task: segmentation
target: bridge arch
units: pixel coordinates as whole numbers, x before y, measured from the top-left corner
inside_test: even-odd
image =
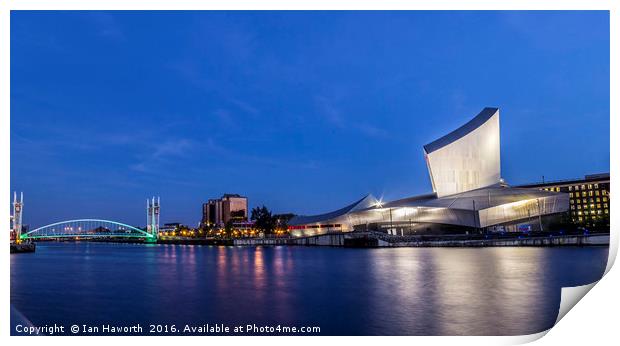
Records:
[[[112,237],[135,238],[144,238],[148,240],[156,239],[156,235],[130,225],[114,221],[101,219],[73,219],[54,223],[43,226],[22,234],[20,239],[40,239],[63,238],[103,238]]]

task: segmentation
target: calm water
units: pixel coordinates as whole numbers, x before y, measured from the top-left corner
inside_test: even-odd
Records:
[[[35,325],[54,324],[121,324],[185,324],[200,325],[208,323],[307,326],[320,326],[322,335],[393,334],[418,335],[506,335],[535,333],[551,327],[556,319],[560,301],[560,287],[582,285],[598,280],[604,271],[608,251],[607,247],[579,248],[432,248],[354,249],[311,247],[232,247],[88,243],[39,243],[36,253],[11,255],[11,304]]]

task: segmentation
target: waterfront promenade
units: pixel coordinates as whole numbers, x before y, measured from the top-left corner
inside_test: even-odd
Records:
[[[228,246],[320,246],[370,248],[381,247],[385,248],[394,247],[526,247],[538,246],[542,247],[555,246],[609,246],[609,233],[550,234],[541,232],[529,234],[525,233],[511,234],[443,235],[438,236],[424,235],[400,236],[377,232],[359,232],[341,232],[302,237],[283,236],[277,237],[253,238],[202,238],[180,237],[162,237],[157,240],[157,244]],[[112,238],[86,239],[49,239],[44,242],[53,241],[70,242],[79,241],[116,243],[144,243],[141,239]],[[34,243],[30,243],[28,249],[17,249],[11,244],[11,252],[29,252],[34,251]]]
[[[608,246],[609,242],[609,233],[595,234],[555,235],[538,234],[532,235],[514,235],[442,236],[396,236],[378,232],[351,232],[349,233],[332,233],[307,237],[273,238],[250,238],[233,240],[234,245],[243,246],[272,245],[338,246],[345,247],[478,247],[511,246]]]

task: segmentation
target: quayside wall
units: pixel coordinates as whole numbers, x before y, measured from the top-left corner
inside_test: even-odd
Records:
[[[232,243],[236,246],[265,246],[288,245],[311,246],[358,247],[479,247],[502,246],[576,246],[609,245],[609,234],[570,235],[548,236],[504,238],[496,239],[434,239],[430,240],[420,239],[413,240],[395,237],[387,237],[383,234],[370,232],[353,232],[349,233],[335,233],[295,238],[261,238],[235,239]]]

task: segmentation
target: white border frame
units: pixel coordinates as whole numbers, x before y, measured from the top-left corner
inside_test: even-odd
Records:
[[[2,171],[1,191],[6,196],[10,195],[10,117],[10,10],[232,10],[236,9],[257,10],[476,10],[610,10],[610,95],[618,95],[618,17],[617,4],[611,0],[596,1],[521,0],[487,1],[439,0],[435,1],[399,0],[372,1],[366,0],[230,0],[224,1],[200,0],[38,0],[0,0],[0,147],[0,162],[9,162]],[[593,289],[594,293],[585,298],[560,324],[550,330],[550,336],[542,340],[542,344],[581,344],[588,342],[609,344],[616,336],[618,309],[618,292],[620,277],[617,270],[609,273],[618,251],[618,226],[619,210],[618,203],[613,203],[611,217],[611,243],[606,276]],[[323,337],[319,339],[308,337],[251,337],[242,339],[226,337],[212,337],[208,339],[197,337],[148,338],[153,343],[175,342],[191,344],[209,342],[220,343],[237,342],[274,345],[294,343],[309,345],[318,341],[339,342],[345,341],[340,337]],[[510,337],[391,337],[389,343],[408,344],[421,341],[425,344],[460,344],[471,345],[524,343],[538,339],[548,332],[530,335]],[[0,308],[0,334],[3,339],[9,335],[9,280],[2,280],[1,287],[3,299]],[[26,344],[42,342],[63,345],[83,342],[82,338],[56,337],[43,340],[36,338],[22,338],[17,342]],[[564,292],[563,297],[573,294],[573,300],[584,295],[594,284]],[[5,278],[9,278],[8,247],[3,249],[3,263],[0,275]],[[384,337],[350,337],[354,343],[380,343]],[[618,151],[619,137],[610,136],[610,156],[620,158]],[[610,133],[619,133],[617,116],[610,116]],[[615,98],[610,97],[610,114],[617,114],[618,104]],[[111,340],[104,337],[91,337],[88,342],[103,344]],[[611,173],[618,172],[620,160],[611,160]],[[9,229],[9,218],[0,218],[0,228]],[[121,337],[112,340],[124,342],[134,342],[138,340]],[[620,189],[612,184],[611,195],[619,195]],[[16,342],[15,338],[5,341]]]

